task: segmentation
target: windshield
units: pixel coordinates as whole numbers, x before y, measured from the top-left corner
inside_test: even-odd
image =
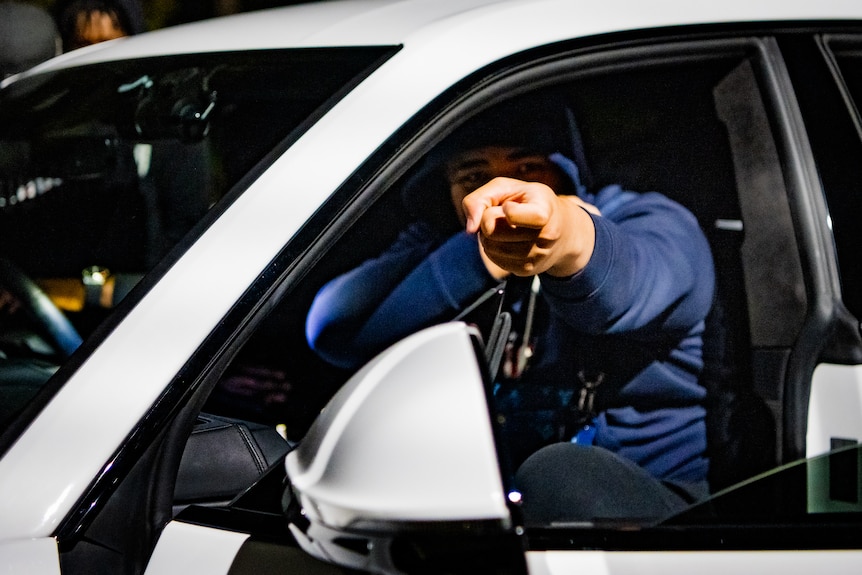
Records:
[[[242,189],[253,173],[266,167],[324,110],[392,52],[393,48],[350,48],[188,55],[113,62],[68,69],[21,79],[0,90],[0,438],[9,439],[10,426],[51,375],[112,312],[116,305],[176,246],[190,243],[195,234],[190,232],[214,205]]]

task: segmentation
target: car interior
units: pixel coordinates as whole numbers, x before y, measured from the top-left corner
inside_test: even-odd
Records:
[[[757,206],[741,208],[741,201],[754,202],[763,189],[739,190],[746,182],[738,176],[740,158],[748,155],[748,150],[732,149],[732,130],[742,129],[738,112],[722,112],[721,106],[743,105],[754,96],[759,98],[754,71],[746,60],[731,54],[705,64],[695,58],[681,64],[664,57],[610,73],[582,77],[553,87],[554,92],[561,95],[577,116],[589,165],[586,171],[592,187],[621,182],[628,189],[661,191],[690,208],[696,214],[711,243],[718,271],[718,295],[709,323],[705,380],[717,419],[710,423],[714,450],[713,481],[716,490],[770,468],[778,463],[777,427],[780,417],[779,382],[764,368],[759,384],[753,377],[752,357],[754,350],[749,322],[750,288],[754,282],[743,277],[743,240],[753,235],[742,223],[756,217]],[[286,424],[287,437],[299,441],[303,428],[349,374],[323,362],[309,350],[304,333],[305,316],[312,297],[324,282],[384,249],[409,217],[399,203],[399,189],[413,175],[409,173],[369,209],[326,253],[311,276],[291,293],[257,329],[214,390],[205,408],[207,412]],[[236,389],[244,380],[241,374],[265,370],[257,391],[275,400],[259,399],[247,404]],[[739,136],[741,140],[772,138],[767,125],[750,128],[762,131]],[[773,224],[785,238],[792,233],[789,218]],[[782,201],[779,188],[758,202]],[[749,120],[758,113],[765,122],[764,109],[746,112]],[[292,413],[297,406],[306,406],[305,414]],[[284,377],[273,389],[272,375]],[[778,165],[775,156],[763,160]],[[773,236],[762,241],[779,242]]]

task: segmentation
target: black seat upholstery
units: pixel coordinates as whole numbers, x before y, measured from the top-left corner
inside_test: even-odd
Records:
[[[279,462],[292,446],[278,434],[274,427],[201,413],[191,434],[182,457],[175,489],[175,505],[181,506],[189,503],[210,504],[225,503],[248,487],[270,467]]]
[[[775,421],[770,408],[754,389],[750,356],[750,341],[744,292],[738,256],[738,240],[729,232],[716,232],[711,239],[716,266],[717,278],[716,295],[712,310],[707,318],[704,339],[704,371],[700,380],[707,390],[707,437],[710,462],[709,482],[713,493],[775,466],[777,445]]]

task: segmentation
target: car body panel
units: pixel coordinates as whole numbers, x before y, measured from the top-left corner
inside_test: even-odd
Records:
[[[850,575],[857,572],[862,553],[855,551],[831,551],[805,552],[785,551],[705,552],[635,552],[613,553],[598,551],[580,551],[576,553],[568,552],[527,552],[527,560],[531,575],[560,575],[568,573],[583,573],[593,575],[612,575],[624,573],[679,575],[697,572],[706,575],[723,575],[729,572],[752,575],[775,571],[785,574],[801,575],[815,571],[833,574]]]
[[[59,557],[56,540],[51,537],[34,539],[25,539],[0,543],[0,575],[17,575],[21,573],[36,575],[57,575],[61,574]]]
[[[219,575],[228,573],[238,551],[249,535],[173,521],[164,528],[144,575],[166,575],[173,574],[196,575]]]
[[[851,19],[858,15],[858,6],[850,0],[838,0],[814,4],[800,0],[789,2],[746,2],[742,0],[705,4],[671,0],[647,4],[618,0],[599,3],[578,3],[555,0],[498,2],[491,0],[419,0],[340,0],[287,7],[279,11],[252,12],[205,22],[188,24],[88,47],[62,56],[32,70],[36,72],[61,66],[83,65],[111,59],[152,57],[166,54],[293,47],[352,46],[391,44],[419,45],[428,41],[428,49],[448,44],[468,46],[472,50],[460,54],[472,53],[479,45],[494,51],[491,60],[519,50],[519,45],[531,46],[552,41],[632,30],[721,22],[833,20]]]
[[[821,364],[816,367],[812,380],[808,417],[806,448],[806,457],[810,458],[827,452],[835,448],[833,442],[837,440],[852,443],[859,443],[862,439],[862,378],[862,368],[855,366]]]

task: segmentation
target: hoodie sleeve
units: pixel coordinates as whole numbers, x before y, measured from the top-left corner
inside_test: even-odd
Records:
[[[491,284],[492,279],[482,263],[476,239],[464,232],[456,234],[441,244],[436,246],[433,234],[427,226],[420,224],[409,227],[387,251],[326,284],[317,295],[308,314],[306,332],[310,345],[321,357],[340,367],[355,368],[400,339],[418,330],[453,316],[468,302]]]
[[[595,250],[588,265],[576,275],[566,278],[542,277],[544,291],[554,312],[575,330],[584,334],[623,333],[649,340],[671,333],[686,333],[706,316],[712,303],[715,278],[710,248],[694,216],[682,206],[657,193],[635,194],[613,187],[599,192],[596,203],[604,216],[593,216],[596,236]]]

